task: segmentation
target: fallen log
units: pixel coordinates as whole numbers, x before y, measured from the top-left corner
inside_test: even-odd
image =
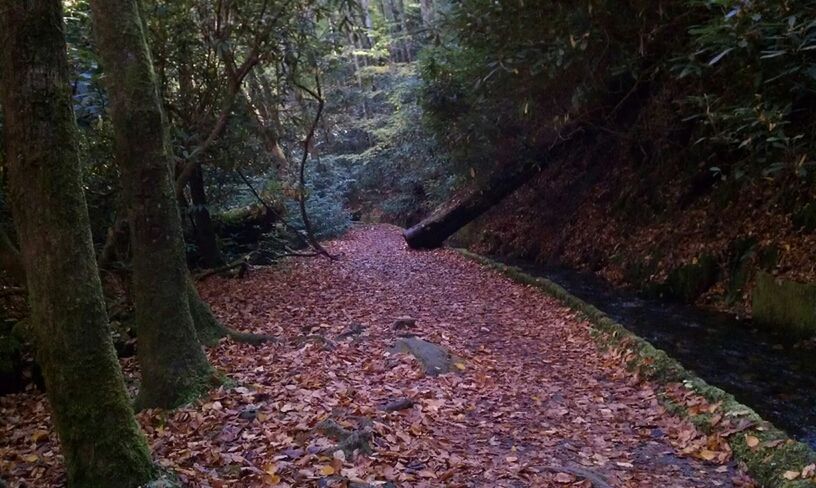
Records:
[[[403,232],[403,236],[411,249],[432,249],[440,247],[447,238],[500,202],[533,177],[550,161],[558,158],[577,138],[576,131],[552,144],[546,154],[537,161],[521,164],[512,169],[504,168],[495,172],[485,184],[465,195],[453,199],[424,220]]]

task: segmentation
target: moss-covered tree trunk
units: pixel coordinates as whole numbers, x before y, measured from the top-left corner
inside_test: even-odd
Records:
[[[500,202],[507,196],[532,178],[539,170],[539,165],[523,165],[513,170],[498,171],[483,185],[463,196],[459,196],[446,204],[431,215],[412,227],[404,231],[403,235],[409,247],[413,249],[433,249],[442,246],[445,240],[466,225]]]
[[[12,207],[20,239],[32,313],[31,321],[39,363],[42,367],[55,426],[60,439],[70,487],[135,487],[147,483],[154,472],[146,442],[134,418],[110,337],[101,285],[95,263],[86,204],[82,190],[60,0],[0,0],[0,30],[3,34],[1,93],[5,117],[6,156]]]
[[[110,101],[115,137],[116,151],[128,213],[133,257],[133,296],[136,313],[139,360],[143,379],[136,407],[173,407],[190,400],[206,388],[212,377],[212,371],[197,339],[187,296],[188,276],[179,210],[176,202],[170,164],[171,156],[162,108],[143,23],[137,0],[94,0],[90,3]]]

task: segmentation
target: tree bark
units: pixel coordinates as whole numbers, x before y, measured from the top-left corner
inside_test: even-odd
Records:
[[[189,182],[192,206],[191,211],[194,229],[193,234],[201,264],[205,267],[212,268],[223,266],[225,262],[219,249],[217,239],[208,206],[207,201],[202,171],[201,167],[196,167]]]
[[[133,255],[134,300],[139,345],[138,355],[143,377],[137,403],[138,408],[160,407],[171,408],[191,400],[208,387],[213,378],[213,373],[197,339],[187,293],[188,279],[180,215],[176,201],[171,168],[172,155],[169,147],[165,120],[137,0],[91,0],[95,29],[109,95],[117,156],[128,214]]]
[[[546,154],[535,163],[519,164],[510,169],[504,168],[497,171],[489,178],[487,182],[469,193],[454,199],[414,226],[404,231],[403,235],[409,247],[413,249],[432,249],[440,247],[447,238],[497,204],[533,177],[544,165],[564,152],[574,140],[575,136],[570,136],[552,144]]]
[[[47,395],[67,468],[68,485],[75,488],[137,487],[148,483],[155,473],[147,444],[135,420],[110,336],[101,285],[95,262],[87,208],[82,187],[63,30],[63,14],[60,0],[0,0],[0,27],[5,44],[1,54],[3,79],[1,84],[11,201],[26,270],[34,342],[47,387]]]

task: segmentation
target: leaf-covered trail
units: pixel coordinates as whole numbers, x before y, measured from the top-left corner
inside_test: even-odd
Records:
[[[229,374],[234,383],[214,391],[200,402],[174,412],[143,412],[140,416],[159,462],[175,469],[191,486],[347,486],[345,480],[365,481],[377,487],[388,480],[397,486],[496,487],[590,486],[590,482],[559,467],[579,466],[603,477],[612,486],[670,487],[745,486],[751,482],[727,461],[727,445],[706,437],[658,406],[652,386],[622,369],[619,358],[599,353],[584,324],[572,312],[540,292],[515,283],[448,250],[408,252],[396,227],[375,226],[358,228],[328,246],[339,260],[291,260],[281,266],[256,271],[243,281],[212,278],[202,285],[203,293],[220,316],[233,327],[278,335],[282,341],[257,347],[226,342],[210,351],[211,362]],[[50,429],[43,415],[30,417],[19,404],[42,409],[41,395],[28,394],[1,400],[0,434],[8,436],[14,421],[29,437],[0,441],[0,467],[27,477],[54,480],[54,448],[49,438],[31,439],[31,432]],[[462,372],[427,378],[414,358],[388,353],[400,333],[391,326],[400,315],[416,318],[415,334],[443,346],[465,360]],[[336,443],[313,428],[328,417],[350,430],[371,431],[373,455],[321,454]],[[414,400],[414,407],[389,414],[380,407],[401,397]],[[30,448],[16,457],[8,449],[16,445]],[[343,336],[357,325],[363,326],[361,334]]]

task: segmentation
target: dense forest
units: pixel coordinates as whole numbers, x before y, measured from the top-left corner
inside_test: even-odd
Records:
[[[580,0],[573,2],[538,0],[0,0],[0,355],[0,487],[451,486],[816,486],[816,372],[810,359],[816,342],[816,0]],[[628,299],[730,320],[723,333],[682,318],[700,331],[660,344],[590,298],[576,298],[558,276],[578,276]],[[669,322],[648,325],[671,335]],[[742,354],[720,358],[717,348]]]

